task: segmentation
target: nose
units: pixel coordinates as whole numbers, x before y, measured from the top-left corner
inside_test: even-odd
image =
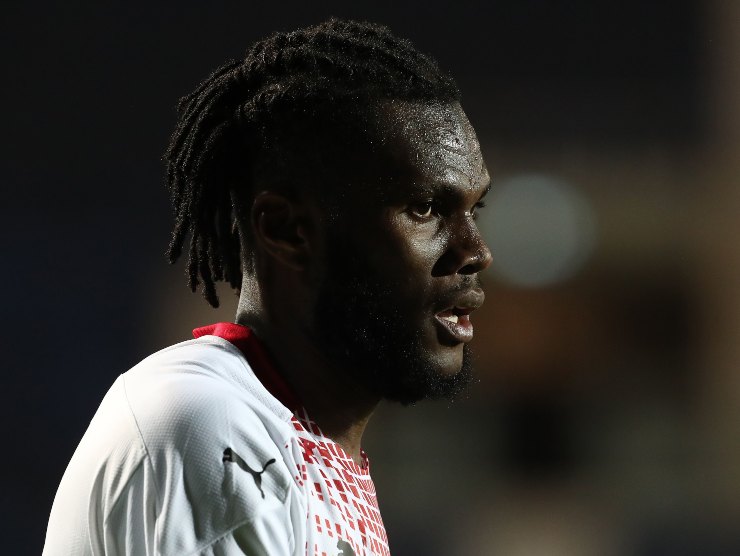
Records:
[[[433,275],[438,276],[457,274],[471,275],[480,272],[489,266],[492,261],[492,255],[475,222],[471,217],[466,217],[461,225],[451,231],[446,250],[434,266]]]

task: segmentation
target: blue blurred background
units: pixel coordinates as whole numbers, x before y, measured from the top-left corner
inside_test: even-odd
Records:
[[[732,0],[516,0],[489,2],[188,2],[35,3],[4,1],[0,33],[3,61],[0,238],[2,249],[2,459],[1,520],[3,554],[39,554],[55,490],[67,463],[103,395],[116,376],[153,351],[186,338],[195,325],[232,319],[236,298],[223,290],[223,308],[215,312],[185,288],[182,266],[168,267],[163,257],[172,222],[159,158],[175,121],[175,102],[222,62],[239,55],[257,38],[336,15],[382,22],[435,56],[460,81],[465,109],[477,129],[495,184],[480,221],[496,259],[485,279],[489,301],[475,316],[478,383],[462,402],[380,407],[365,438],[394,555],[607,556],[712,556],[740,554],[740,243],[740,3]]]

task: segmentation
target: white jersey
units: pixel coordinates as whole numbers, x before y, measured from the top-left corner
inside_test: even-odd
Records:
[[[118,378],[107,393],[72,458],[53,503],[43,555],[98,555],[241,555],[260,556],[305,555],[312,556],[389,555],[388,544],[366,458],[359,466],[336,443],[324,436],[296,402],[250,330],[238,325],[222,323],[194,331],[197,338],[157,352]]]

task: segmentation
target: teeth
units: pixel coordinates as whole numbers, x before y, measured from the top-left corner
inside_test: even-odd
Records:
[[[446,316],[442,316],[441,318],[445,320],[449,321],[453,323],[458,323],[458,315],[450,315]]]

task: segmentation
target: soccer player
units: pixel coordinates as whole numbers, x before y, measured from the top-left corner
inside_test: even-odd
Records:
[[[333,19],[316,26],[271,36],[251,46],[244,59],[222,66],[179,103],[179,119],[166,155],[167,179],[177,217],[168,254],[173,263],[185,251],[190,288],[201,286],[207,302],[218,305],[214,281],[225,280],[240,292],[235,321],[196,328],[194,338],[155,353],[118,378],[107,393],[66,470],[52,508],[44,552],[48,555],[384,555],[390,553],[361,437],[375,406],[383,399],[409,404],[423,398],[453,398],[470,379],[471,314],[484,300],[477,276],[492,258],[476,226],[476,215],[491,184],[473,128],[459,104],[459,92],[453,80],[430,58],[378,25]]]

